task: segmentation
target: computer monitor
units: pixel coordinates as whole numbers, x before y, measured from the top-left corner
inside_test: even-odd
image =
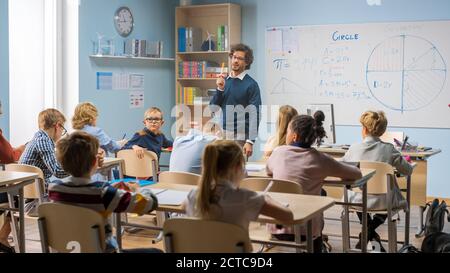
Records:
[[[308,104],[306,107],[306,111],[308,115],[313,116],[315,112],[319,110],[323,112],[325,116],[325,120],[324,121],[323,126],[326,132],[327,137],[323,139],[323,143],[326,144],[335,144],[336,142],[335,124],[334,115],[334,111],[333,104]]]

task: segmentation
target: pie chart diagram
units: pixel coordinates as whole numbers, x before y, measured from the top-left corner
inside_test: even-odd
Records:
[[[447,71],[446,64],[439,50],[429,41],[421,37],[409,35],[399,35],[387,39],[376,46],[371,53],[367,63],[366,72],[366,79],[368,87],[373,97],[380,103],[389,109],[401,112],[416,111],[426,107],[436,100],[443,90],[446,81]]]

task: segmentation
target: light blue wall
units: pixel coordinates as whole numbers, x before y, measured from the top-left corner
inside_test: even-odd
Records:
[[[3,135],[7,138],[9,138],[9,60],[8,55],[9,47],[8,24],[8,0],[0,0],[0,100],[2,103],[2,108],[3,114],[0,118],[0,127],[3,131]]]
[[[174,73],[174,62],[127,60],[103,61],[93,61],[88,57],[93,51],[92,41],[97,39],[97,32],[110,37],[116,36],[116,49],[123,53],[123,38],[119,36],[115,30],[113,22],[113,16],[117,8],[123,5],[129,7],[134,14],[135,26],[133,32],[128,38],[144,39],[153,41],[160,40],[164,41],[164,57],[174,57],[174,21],[175,5],[175,0],[81,0],[79,18],[80,48],[79,52],[80,68],[80,101],[91,101],[98,107],[99,115],[98,126],[102,127],[112,138],[120,139],[126,132],[128,140],[139,129],[143,127],[142,121],[145,110],[151,106],[157,106],[163,110],[166,121],[163,130],[165,134],[170,135],[170,127],[172,123],[170,112],[175,100]],[[145,75],[145,107],[141,109],[130,109],[128,105],[128,91],[102,91],[96,90],[96,75],[97,71],[137,73]]]
[[[405,21],[430,20],[441,20],[450,19],[450,1],[446,0],[381,0],[382,6],[368,6],[364,0],[314,0],[237,0],[233,1],[242,5],[242,41],[252,47],[255,52],[255,62],[250,73],[257,79],[262,91],[263,103],[269,103],[264,99],[265,93],[264,47],[265,41],[265,28],[269,26],[332,24],[378,22]],[[403,130],[412,139],[423,145],[443,149],[442,153],[433,157],[429,161],[427,192],[428,196],[445,197],[450,197],[450,179],[447,174],[447,170],[450,160],[450,130],[444,129],[427,129],[395,128],[395,130]],[[352,143],[360,140],[360,128],[356,126],[338,126],[337,131],[337,142],[342,143]],[[196,1],[196,3],[213,3],[221,1]],[[355,115],[355,119],[359,119],[359,113]]]

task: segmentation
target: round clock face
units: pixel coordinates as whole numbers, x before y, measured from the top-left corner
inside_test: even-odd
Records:
[[[117,10],[114,17],[115,27],[117,31],[122,37],[126,37],[132,32],[134,24],[133,16],[130,9],[126,7],[121,7],[117,9]]]

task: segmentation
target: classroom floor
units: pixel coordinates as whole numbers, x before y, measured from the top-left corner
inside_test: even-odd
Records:
[[[324,234],[328,235],[330,243],[332,247],[332,253],[338,253],[342,252],[341,230],[341,222],[333,219],[338,219],[340,215],[341,209],[339,206],[334,206],[325,212],[325,225]],[[152,244],[152,241],[156,236],[158,232],[149,230],[131,230],[123,235],[123,244],[124,248],[153,247],[163,249],[163,243]],[[26,250],[30,253],[40,253],[41,251],[37,221],[30,219],[26,219]],[[417,227],[419,220],[419,208],[413,207],[411,214],[410,243],[420,248],[423,238],[414,238],[417,231]],[[130,216],[129,221],[147,225],[151,225],[155,222],[152,216],[136,217]],[[250,231],[253,235],[265,237],[265,227],[257,223],[251,223]],[[351,235],[357,237],[361,227],[355,214],[351,214]],[[296,249],[284,247],[274,247],[269,249],[265,249],[265,252],[279,252],[284,253],[295,252]],[[404,236],[404,216],[401,214],[401,219],[398,223],[398,240],[403,240]],[[387,224],[383,224],[378,230],[382,239],[387,239]],[[447,223],[444,230],[446,232],[450,232],[450,225]],[[351,246],[353,247],[357,241],[357,238],[351,240]],[[256,243],[253,250],[258,250],[260,246]],[[385,241],[384,246],[387,250],[387,244]],[[398,249],[402,246],[399,244]]]

